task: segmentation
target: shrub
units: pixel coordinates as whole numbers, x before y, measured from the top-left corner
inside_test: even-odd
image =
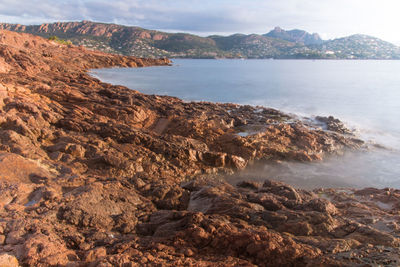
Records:
[[[55,42],[56,42],[60,44],[67,45],[72,45],[72,42],[68,40],[61,39],[54,35],[52,36],[51,36],[47,39]]]

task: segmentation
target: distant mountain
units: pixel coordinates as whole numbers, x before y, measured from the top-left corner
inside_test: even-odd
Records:
[[[316,59],[400,59],[400,48],[392,44],[373,37],[362,35],[356,35],[327,41],[323,41],[317,33],[311,34],[301,30],[293,30],[287,31],[277,27],[265,35],[252,34],[248,35],[242,34],[236,34],[229,36],[216,36],[202,37],[191,34],[181,33],[169,33],[145,29],[138,27],[93,22],[89,21],[79,22],[60,22],[48,24],[26,26],[18,24],[0,24],[0,28],[12,31],[31,33],[45,37],[56,36],[60,38],[69,40],[76,45],[82,45],[88,48],[109,52],[140,57],[203,58],[276,58],[295,59],[299,58]]]
[[[311,46],[311,48],[317,49],[325,53],[332,54],[338,58],[347,59],[400,59],[400,47],[390,43],[374,37],[366,35],[357,34],[346,37],[330,40],[325,42],[321,45],[315,46]]]
[[[0,29],[4,29],[12,31],[31,33],[45,37],[49,37],[55,35],[60,38],[67,39],[76,45],[82,45],[90,49],[94,49],[112,53],[116,53],[141,57],[209,57],[213,58],[219,56],[223,57],[228,56],[217,48],[215,43],[212,39],[201,37],[195,35],[179,33],[175,34],[151,30],[147,30],[139,27],[126,26],[113,24],[100,23],[88,21],[80,22],[60,22],[48,24],[26,26],[18,24],[0,24]]]
[[[209,38],[215,41],[217,46],[220,50],[225,51],[232,55],[236,57],[253,58],[273,58],[279,57],[284,54],[291,49],[296,46],[296,44],[279,39],[267,37],[262,35],[253,34],[249,35],[239,34],[228,36],[210,36]]]
[[[319,35],[320,34],[315,33],[311,34],[303,30],[293,29],[295,30],[286,31],[282,29],[279,27],[275,27],[273,30],[263,36],[265,36],[275,38],[297,43],[302,43],[306,45],[321,44],[324,42]]]

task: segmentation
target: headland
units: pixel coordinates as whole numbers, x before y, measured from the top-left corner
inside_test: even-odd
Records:
[[[256,161],[306,161],[323,160],[324,156],[362,148],[364,143],[348,132],[341,122],[333,118],[320,118],[329,130],[314,128],[284,113],[270,108],[203,102],[185,102],[175,97],[148,95],[123,87],[104,83],[88,74],[88,69],[116,67],[140,67],[171,64],[168,59],[148,59],[113,55],[55,42],[31,35],[0,31],[0,262],[30,266],[153,266],[345,266],[383,264],[399,265],[399,229],[400,191],[395,189],[327,189],[301,190],[284,183],[268,180],[262,183],[243,181],[234,186],[219,178],[223,175],[239,171]],[[240,134],[256,130],[255,134]]]

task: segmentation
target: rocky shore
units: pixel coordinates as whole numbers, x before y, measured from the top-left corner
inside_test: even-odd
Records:
[[[86,73],[89,69],[108,67],[139,67],[170,64],[168,59],[143,59],[106,54],[72,46],[63,45],[31,35],[0,31],[0,266],[334,266],[353,266],[400,265],[399,250],[400,189],[318,189],[311,191],[296,189],[289,185],[269,180],[262,183],[244,181],[232,186],[222,179],[224,175],[239,171],[256,161],[306,161],[321,160],[324,156],[362,147],[364,143],[357,139],[336,119],[318,117],[319,121],[326,126],[325,130],[302,122],[277,110],[258,107],[198,102],[188,103],[173,97],[148,95],[123,87],[104,83]]]

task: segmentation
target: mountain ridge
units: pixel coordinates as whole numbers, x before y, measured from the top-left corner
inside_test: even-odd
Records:
[[[303,30],[297,29],[290,30],[288,31],[284,30],[278,26],[272,30],[268,33],[262,36],[266,36],[298,43],[302,43],[306,45],[317,44],[321,44],[324,42],[318,33],[313,33],[311,34]]]
[[[202,37],[193,34],[183,33],[170,33],[154,30],[150,30],[138,27],[87,21],[79,22],[63,22],[47,23],[39,25],[28,25],[1,23],[0,29],[29,33],[48,38],[53,35],[61,38],[70,40],[74,45],[81,45],[87,48],[112,53],[142,57],[201,58],[264,58],[289,59],[400,59],[400,47],[372,36],[358,34],[331,40],[324,40],[316,33],[309,33],[303,30],[296,29],[287,31],[277,27],[265,34],[235,34],[227,36],[213,35]]]

